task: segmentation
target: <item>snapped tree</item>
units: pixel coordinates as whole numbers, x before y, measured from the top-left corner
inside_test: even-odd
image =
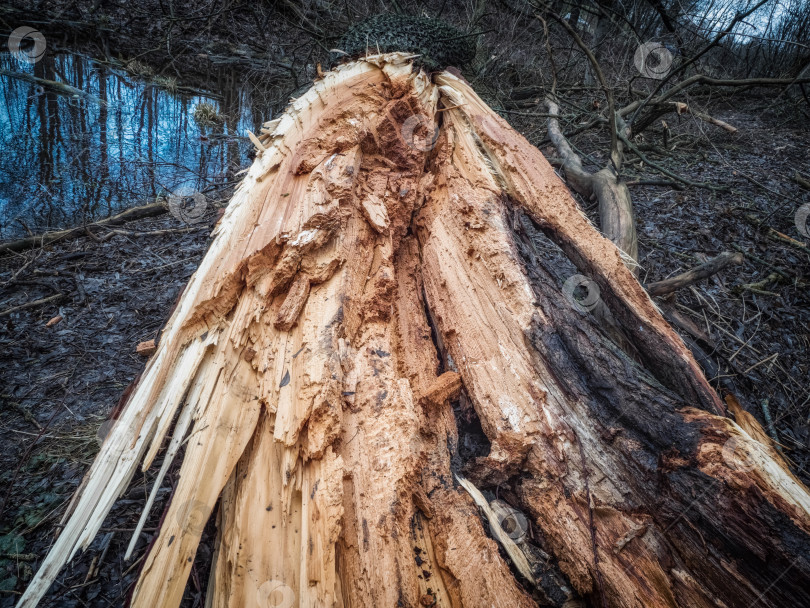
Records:
[[[133,590],[132,606],[179,606],[205,522],[215,515],[218,532],[207,596],[208,606],[617,606],[810,606],[810,493],[792,474],[760,426],[730,398],[724,403],[626,264],[627,256],[593,227],[543,156],[486,105],[463,79],[447,71],[426,75],[404,54],[367,56],[327,73],[254,139],[260,152],[218,225],[211,248],[183,293],[141,378],[82,484],[55,544],[18,605],[34,606],[71,556],[91,542],[113,504],[140,467],[147,470],[167,443],[162,465],[127,556],[132,557],[150,506],[173,458],[183,455],[177,486]],[[480,443],[469,448],[467,429],[480,424]],[[592,313],[598,306],[610,313],[609,329]]]

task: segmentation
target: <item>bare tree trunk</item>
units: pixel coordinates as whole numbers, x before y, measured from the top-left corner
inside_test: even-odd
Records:
[[[133,593],[134,606],[175,606],[179,604],[204,525],[219,500],[219,535],[207,600],[209,606],[572,606],[580,599],[606,606],[806,605],[810,600],[810,494],[790,473],[754,421],[738,410],[739,425],[730,419],[683,343],[661,316],[613,243],[594,229],[541,154],[482,102],[466,82],[446,72],[429,77],[413,70],[406,57],[395,54],[367,58],[330,72],[266,129],[259,143],[263,149],[224,215],[211,248],[184,293],[149,364],[92,468],[69,520],[19,605],[34,606],[73,551],[87,546],[142,459],[149,467],[176,419],[168,455],[186,445],[177,489]],[[635,361],[610,342],[559,275],[566,257],[598,286],[599,296],[632,342]]]
[[[619,181],[616,169],[610,163],[596,173],[590,173],[583,168],[581,159],[573,150],[561,131],[557,117],[560,107],[551,99],[547,99],[546,104],[551,115],[548,122],[549,137],[561,156],[567,180],[572,189],[588,199],[596,199],[599,204],[599,213],[602,232],[608,238],[623,252],[627,254],[631,267],[635,267],[637,263],[638,249],[634,214],[629,190],[624,182]]]

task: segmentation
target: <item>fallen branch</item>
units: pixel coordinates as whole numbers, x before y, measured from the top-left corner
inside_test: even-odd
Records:
[[[718,126],[731,133],[736,133],[739,129],[721,120],[715,118],[703,112],[693,108],[688,104],[681,102],[670,102],[674,107],[678,115],[689,113],[703,121],[713,125]]]
[[[12,307],[1,312],[0,313],[0,317],[4,317],[19,311],[35,307],[44,304],[58,300],[66,296],[62,292],[54,295],[28,302],[24,304]]]
[[[100,105],[107,105],[104,101],[83,90],[61,82],[40,78],[24,72],[17,72],[5,69],[0,69],[0,76],[8,77],[27,82],[66,96],[80,99]]]
[[[750,223],[756,226],[766,229],[766,235],[773,240],[783,243],[810,254],[810,248],[803,243],[791,237],[772,228],[755,216],[750,214],[744,214],[743,217]]]
[[[731,133],[736,133],[739,129],[721,120],[713,117],[707,113],[696,109],[690,105],[683,102],[668,101],[655,104],[650,104],[650,109],[644,116],[637,120],[633,127],[633,133],[638,134],[644,131],[650,126],[659,118],[672,112],[676,112],[679,115],[687,113],[692,115],[701,120],[708,123],[722,128]],[[619,113],[626,112],[627,107]]]
[[[748,251],[746,251],[741,247],[735,243],[731,243],[731,247],[742,254],[746,257],[770,269],[789,281],[794,282],[796,281],[796,277],[791,275],[783,269],[774,265],[760,257]]]
[[[2,400],[0,400],[0,409],[5,408],[15,411],[23,417],[28,422],[34,426],[41,432],[42,427],[36,419],[31,410],[27,408],[17,401],[13,400],[13,396],[9,395],[2,395]]]
[[[717,256],[694,268],[671,278],[649,284],[646,289],[651,296],[661,296],[666,295],[684,287],[691,285],[701,280],[711,276],[730,265],[738,265],[744,263],[744,255],[738,252],[722,252]]]
[[[63,239],[87,236],[87,229],[91,227],[102,227],[121,224],[140,219],[162,215],[168,211],[168,206],[162,201],[128,209],[116,215],[86,225],[68,229],[50,232],[0,244],[0,253],[17,252],[50,244]]]
[[[683,177],[675,173],[658,163],[652,161],[643,154],[636,145],[631,142],[624,134],[619,134],[621,141],[637,155],[645,163],[662,173],[678,181],[690,186],[704,188],[717,191],[724,191],[728,190],[728,186],[718,186],[704,182],[696,182]]]
[[[797,170],[794,175],[794,179],[797,184],[806,189],[810,190],[810,180],[804,178]]]
[[[777,283],[780,277],[777,273],[771,273],[763,279],[759,281],[750,283],[742,284],[736,287],[734,290],[738,292],[743,291],[749,291],[758,295],[776,297],[781,297],[779,293],[765,290],[765,287],[772,282]]]
[[[550,117],[548,121],[548,135],[560,155],[567,182],[575,191],[589,199],[596,198],[599,203],[600,223],[603,234],[632,259],[633,265],[638,261],[638,247],[631,196],[626,184],[618,180],[618,176],[613,166],[609,164],[596,173],[590,173],[583,168],[581,160],[562,133],[559,123],[559,107],[550,96],[546,101]]]
[[[111,229],[110,232],[99,238],[104,241],[108,240],[113,236],[117,235],[122,236],[140,237],[163,236],[171,234],[187,234],[204,229],[209,230],[207,223],[202,225],[188,226],[181,228],[167,229],[163,229],[147,231],[138,231],[118,229]]]
[[[684,190],[684,186],[682,183],[659,179],[661,180],[651,179],[638,179],[625,182],[628,187],[633,186],[656,186],[667,187],[679,190]]]
[[[700,74],[698,74],[684,80],[654,99],[634,101],[617,111],[622,118],[634,113],[632,128],[634,134],[639,134],[652,124],[656,118],[671,111],[666,107],[672,97],[685,90],[699,84],[704,84],[710,87],[720,87],[741,88],[758,86],[763,87],[782,86],[794,83],[794,79],[759,78],[735,80],[731,79],[719,79]],[[637,116],[637,112],[644,107],[650,108],[643,116]],[[801,82],[810,82],[810,78],[800,79]]]

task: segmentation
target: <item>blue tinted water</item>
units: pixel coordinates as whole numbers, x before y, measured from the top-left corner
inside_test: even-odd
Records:
[[[0,240],[77,224],[106,216],[132,206],[145,204],[167,194],[188,195],[234,179],[232,174],[249,163],[247,153],[251,146],[245,135],[248,129],[255,131],[263,117],[254,114],[245,92],[236,89],[218,95],[173,93],[150,80],[135,77],[126,72],[77,54],[49,53],[34,65],[20,61],[6,52],[0,55],[0,70],[65,83],[89,95],[80,97],[0,73]],[[219,125],[201,126],[194,119],[194,107],[203,102],[211,103],[225,118]]]

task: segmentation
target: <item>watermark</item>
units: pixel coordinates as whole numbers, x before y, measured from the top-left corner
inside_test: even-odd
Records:
[[[435,146],[439,137],[439,128],[429,117],[423,114],[416,114],[406,119],[401,128],[401,134],[403,139],[409,147],[415,150],[425,152],[432,150]],[[425,136],[419,135],[426,132]]]
[[[577,274],[568,278],[563,284],[562,289],[564,296],[575,309],[581,312],[588,312],[594,309],[598,304],[600,300],[600,288],[596,283],[583,275]]]
[[[292,608],[296,603],[296,597],[294,591],[289,586],[278,580],[273,579],[264,582],[257,590],[256,605],[260,608]]]
[[[322,164],[317,167],[312,173],[318,176],[323,180],[325,191],[336,195],[341,192],[346,192],[350,191],[354,182],[354,166],[345,164],[341,158],[345,155],[338,153],[334,153]]]
[[[503,501],[497,500],[492,502],[498,507],[494,511],[502,530],[514,541],[519,541],[527,534],[529,526],[527,518],[519,511]]]
[[[648,42],[640,45],[636,50],[634,56],[634,64],[636,68],[644,77],[654,79],[662,79],[666,77],[670,70],[673,60],[672,54],[663,44],[656,42]]]
[[[808,227],[808,219],[810,219],[810,203],[804,203],[797,211],[794,218],[795,224],[799,233],[806,238],[810,238],[810,227]]]
[[[75,108],[80,109],[88,109],[88,104],[87,100],[83,97],[75,94],[68,97],[68,105]]]
[[[748,447],[737,437],[732,437],[724,443],[722,450],[722,456],[726,463],[731,469],[742,472],[749,472],[755,468],[756,462]]]
[[[203,502],[195,499],[184,503],[176,513],[176,521],[183,531],[196,535],[201,535],[209,518],[211,509]]]
[[[186,196],[171,194],[167,198],[170,213],[179,220],[187,224],[192,224],[197,223],[203,220],[208,204],[207,198],[201,192],[196,192],[190,196]]]
[[[97,431],[96,436],[99,446],[101,446],[106,438],[109,434],[116,423],[117,418],[112,418],[103,422],[99,427]]]
[[[37,30],[29,26],[21,26],[12,31],[8,39],[8,47],[12,55],[18,60],[32,64],[36,63],[43,57],[46,51],[46,41],[44,35]]]

